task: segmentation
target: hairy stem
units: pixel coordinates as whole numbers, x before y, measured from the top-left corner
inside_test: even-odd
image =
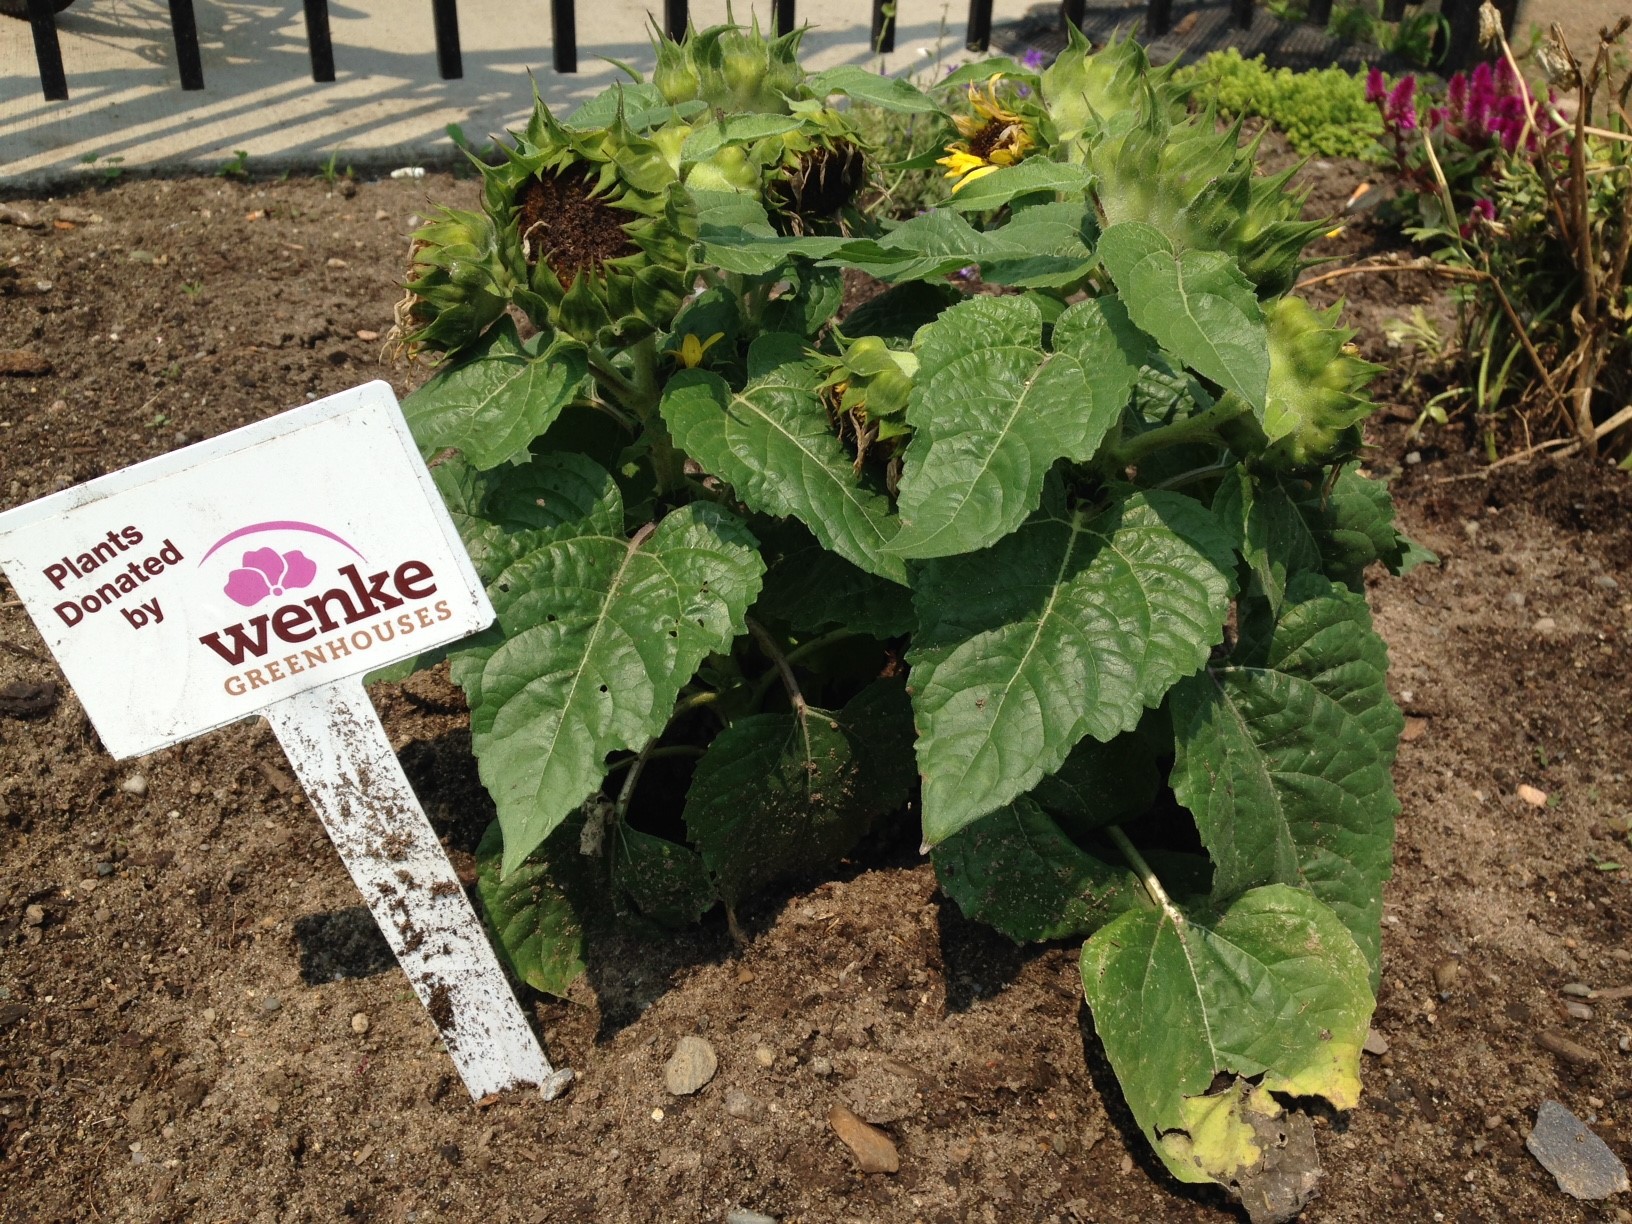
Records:
[[[796,715],[803,715],[807,706],[788,659],[765,628],[751,618],[747,618],[746,623],[758,646],[775,665]]]
[[[1250,411],[1250,405],[1232,392],[1227,392],[1213,405],[1204,411],[1127,439],[1111,451],[1110,459],[1117,466],[1135,465],[1147,455],[1170,446],[1214,438],[1218,427]]]
[[[1118,825],[1110,825],[1104,830],[1127,860],[1130,866],[1139,877],[1151,900],[1160,908],[1176,928],[1182,928],[1188,921],[1165,891],[1152,869]]]
[[[617,770],[638,765],[643,768],[647,761],[658,759],[684,757],[701,757],[707,750],[701,746],[687,745],[669,745],[651,749],[643,754],[624,758],[611,764],[607,769],[608,777]],[[620,793],[620,804],[626,798]]]

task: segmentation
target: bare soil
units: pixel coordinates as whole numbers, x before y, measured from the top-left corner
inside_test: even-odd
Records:
[[[1093,1034],[1069,945],[1021,949],[970,923],[942,896],[909,828],[885,835],[837,879],[782,891],[748,908],[740,950],[717,914],[688,936],[597,939],[580,1000],[524,999],[554,1060],[581,1078],[554,1104],[521,1093],[478,1107],[463,1092],[424,1012],[357,909],[359,898],[264,725],[254,721],[133,763],[110,760],[7,586],[0,590],[0,1221],[720,1221],[739,1207],[788,1221],[1225,1221],[1240,1218],[1220,1195],[1178,1186],[1137,1137]],[[1632,863],[1624,822],[1632,809],[1632,480],[1610,468],[1536,463],[1479,479],[1457,436],[1411,444],[1426,461],[1402,463],[1403,403],[1382,414],[1373,469],[1394,473],[1403,522],[1444,561],[1371,590],[1408,726],[1395,777],[1402,802],[1396,875],[1387,891],[1379,1030],[1390,1052],[1365,1060],[1366,1096],[1354,1113],[1319,1123],[1327,1176],[1309,1222],[1631,1220],[1625,1206],[1569,1200],[1523,1148],[1537,1105],[1556,1097],[1625,1156],[1632,1154],[1632,1014],[1625,999],[1589,999],[1590,1019],[1569,1016],[1561,987],[1632,984],[1626,921]],[[406,392],[424,373],[378,363],[413,217],[437,202],[473,204],[475,184],[435,175],[422,182],[121,181],[62,200],[14,199],[0,225],[0,346],[49,360],[50,373],[0,377],[0,509],[377,376]],[[474,775],[458,692],[434,672],[373,694],[410,775],[463,873],[490,811]],[[1382,398],[1409,393],[1378,328],[1431,287],[1357,279],[1328,286],[1356,301],[1364,349],[1393,367]],[[900,1173],[862,1175],[825,1120],[838,1103],[880,1123],[901,1150]],[[684,1034],[703,1034],[720,1057],[716,1078],[690,1098],[666,1093],[661,1066]],[[1364,168],[1317,164],[1308,174],[1323,210],[1345,197]],[[1360,225],[1333,247],[1348,257],[1394,241]],[[1546,793],[1540,808],[1518,797],[1521,784]]]

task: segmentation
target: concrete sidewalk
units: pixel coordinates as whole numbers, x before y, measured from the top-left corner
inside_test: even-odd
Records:
[[[249,0],[196,0],[205,90],[181,90],[165,0],[79,0],[57,19],[70,100],[46,102],[40,88],[30,25],[0,16],[0,183],[37,189],[109,168],[213,171],[244,149],[251,169],[316,168],[336,153],[339,166],[387,168],[449,157],[453,150],[445,128],[456,123],[474,144],[526,121],[534,82],[546,102],[563,113],[623,75],[599,57],[621,59],[648,73],[654,63],[644,0],[582,0],[577,6],[579,73],[561,76],[552,70],[549,0],[462,0],[458,6],[464,77],[439,80],[430,0],[338,0],[330,6],[336,82],[313,83],[301,4]],[[971,58],[963,49],[967,8],[918,0],[900,5],[895,53],[881,58],[886,72],[911,74]],[[797,14],[812,26],[803,45],[808,67],[881,62],[869,49],[870,0],[809,0]],[[698,28],[726,19],[726,0],[702,0],[691,7]],[[994,21],[1019,19],[1035,0],[996,0]],[[739,21],[756,11],[763,27],[770,26],[769,0],[734,5]]]

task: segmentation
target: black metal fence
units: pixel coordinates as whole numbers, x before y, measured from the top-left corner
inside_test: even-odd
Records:
[[[69,95],[57,34],[52,0],[27,0],[27,18],[31,25],[42,90],[47,100],[66,100]],[[204,82],[193,0],[167,0],[182,89],[202,90]],[[1477,57],[1478,0],[1441,0],[1447,24],[1443,63],[1446,68],[1461,68]],[[328,0],[303,0],[304,12],[313,81],[332,82],[335,78],[335,57],[330,33]],[[438,69],[442,79],[457,79],[463,74],[456,0],[431,0]],[[576,73],[578,57],[575,0],[550,0],[553,66],[558,73]],[[969,0],[966,46],[971,51],[987,51],[992,33],[993,0]],[[871,45],[881,52],[894,51],[896,0],[872,0]],[[1151,36],[1165,35],[1172,27],[1173,0],[1148,0],[1144,31]],[[688,24],[688,0],[664,0],[662,27],[671,38],[680,39]],[[772,0],[773,28],[780,35],[795,27],[795,0]],[[1333,0],[1309,0],[1307,22],[1324,27],[1331,18]],[[1229,0],[1235,24],[1244,29],[1252,25],[1254,0]],[[1086,0],[1062,0],[1062,18],[1083,25]],[[1408,0],[1384,0],[1383,19],[1397,22],[1403,16]],[[1511,29],[1519,0],[1497,0],[1507,28]]]

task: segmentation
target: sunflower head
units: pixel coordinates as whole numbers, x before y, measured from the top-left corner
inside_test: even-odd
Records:
[[[1349,344],[1354,332],[1336,326],[1340,305],[1320,313],[1302,299],[1287,295],[1266,310],[1269,336],[1270,368],[1268,407],[1261,426],[1267,445],[1260,451],[1263,464],[1277,470],[1306,471],[1352,456],[1359,448],[1359,424],[1374,408],[1363,390],[1381,368],[1355,357]]]
[[[402,300],[397,304],[395,336],[411,354],[423,348],[452,353],[473,346],[504,311],[511,287],[515,284],[515,268],[502,251],[499,230],[487,214],[443,208],[441,215],[416,230],[411,239],[410,267]]]
[[[1037,117],[1024,113],[999,98],[998,92],[1003,76],[996,73],[982,85],[971,84],[968,88],[969,113],[954,115],[953,120],[961,138],[947,145],[946,156],[937,162],[946,167],[946,178],[954,180],[954,192],[971,182],[997,169],[1017,164],[1037,147]]]
[[[499,166],[484,168],[484,203],[519,271],[512,298],[540,327],[556,327],[582,339],[633,340],[667,324],[680,300],[688,239],[695,229],[678,197],[676,172],[663,140],[631,132],[620,111],[606,128],[568,128],[537,102],[532,120]]]
[[[676,44],[654,25],[654,46],[658,62],[653,81],[671,106],[699,99],[713,108],[731,113],[788,113],[789,99],[798,96],[806,74],[797,59],[803,27],[771,40],[764,39],[756,16],[747,28],[730,22],[699,32],[689,27],[684,38]]]
[[[1147,90],[1154,90],[1165,112],[1176,118],[1184,112],[1185,90],[1171,81],[1177,64],[1153,70],[1143,49],[1132,37],[1111,40],[1099,53],[1093,53],[1088,39],[1075,26],[1068,23],[1068,44],[1042,76],[1042,91],[1048,113],[1062,142],[1118,131],[1136,117]]]

